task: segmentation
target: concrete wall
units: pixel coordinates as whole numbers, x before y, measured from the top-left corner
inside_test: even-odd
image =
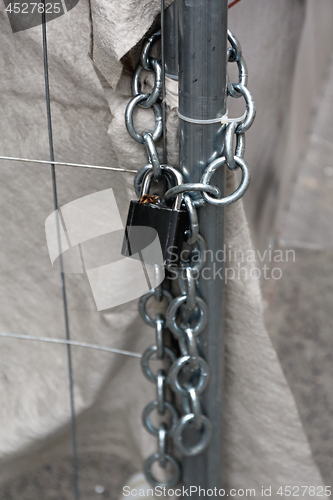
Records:
[[[257,115],[255,123],[247,135],[247,148],[246,157],[252,172],[252,180],[250,188],[244,198],[245,206],[255,242],[259,248],[265,248],[279,230],[283,221],[283,209],[289,202],[292,190],[292,182],[296,175],[300,156],[306,144],[306,137],[311,125],[311,118],[332,49],[333,35],[333,2],[329,0],[280,0],[273,5],[265,0],[248,0],[240,3],[230,10],[229,25],[241,42],[249,70],[249,88],[255,99],[257,106]]]

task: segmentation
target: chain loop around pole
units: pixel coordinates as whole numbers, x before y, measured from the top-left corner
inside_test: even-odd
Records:
[[[161,194],[159,201],[164,207],[173,200],[173,210],[187,209],[189,224],[184,236],[179,267],[174,268],[181,295],[176,298],[161,282],[165,272],[156,265],[154,269],[154,288],[139,300],[139,312],[144,322],[155,331],[155,343],[146,350],[141,359],[141,366],[144,376],[156,387],[156,398],[145,407],[142,417],[144,426],[157,440],[157,451],[146,460],[144,468],[147,479],[154,487],[171,488],[179,483],[181,476],[181,466],[168,450],[170,438],[182,456],[192,457],[198,455],[208,447],[212,437],[212,425],[202,410],[201,395],[209,382],[210,370],[204,358],[200,356],[200,335],[206,327],[209,316],[207,304],[201,297],[197,282],[206,260],[207,243],[201,235],[196,207],[209,203],[216,206],[224,206],[239,200],[249,186],[250,174],[246,163],[243,158],[245,153],[245,133],[253,123],[256,111],[255,104],[247,87],[248,71],[239,40],[228,30],[228,62],[238,64],[238,83],[231,83],[227,77],[227,91],[230,98],[244,97],[247,112],[239,119],[229,118],[227,112],[221,119],[221,125],[215,139],[216,151],[210,158],[200,181],[196,183],[185,183],[179,170],[169,165],[161,164],[158,156],[156,144],[162,134],[163,129],[161,103],[162,77],[162,67],[160,62],[151,55],[151,48],[161,36],[160,31],[151,36],[143,45],[140,61],[133,75],[132,86],[133,95],[126,108],[125,121],[128,132],[135,141],[145,146],[149,164],[142,167],[135,176],[134,185],[139,200],[142,193],[148,193],[151,181],[159,182],[165,192]],[[219,188],[211,184],[212,177],[218,169],[226,166],[233,171],[241,168],[242,178],[239,187],[231,194],[222,198]],[[140,134],[134,123],[134,114],[139,107],[140,115],[144,109],[152,108],[155,118],[154,131],[143,130]],[[154,73],[154,81],[151,93],[142,93],[142,88],[146,89],[141,82],[143,70]],[[194,445],[189,446],[183,437],[194,432]],[[166,344],[166,326],[174,338]],[[173,401],[181,401],[180,416]],[[159,467],[162,473],[162,479],[157,479],[155,470]],[[162,366],[152,369],[152,360]],[[155,312],[153,316],[149,310],[153,303]],[[175,393],[176,397],[170,399],[170,389]],[[174,341],[178,347],[174,350],[170,347]],[[211,119],[199,123],[210,124]],[[152,423],[152,412],[157,420]],[[167,189],[162,183],[166,179]],[[165,313],[165,302],[169,305]],[[194,192],[202,194],[194,197]],[[184,118],[193,122],[192,118]]]
[[[183,184],[175,186],[169,189],[164,195],[164,199],[167,201],[171,199],[181,193],[198,192],[207,192],[214,195],[215,197],[219,197],[221,193],[219,189],[215,186],[206,185],[202,183],[186,183],[188,184]]]
[[[224,205],[228,205],[236,201],[242,197],[248,188],[250,181],[250,173],[246,163],[244,160],[235,156],[234,159],[237,166],[241,168],[242,172],[242,177],[241,182],[238,188],[230,195],[223,198],[215,199],[206,193],[203,194],[204,199],[213,205],[219,206]],[[214,161],[206,168],[203,176],[202,177],[201,182],[209,184],[210,180],[217,169],[225,165],[226,165],[226,161],[225,156]]]

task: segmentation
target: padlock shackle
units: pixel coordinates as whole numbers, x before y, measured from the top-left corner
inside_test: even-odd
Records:
[[[149,193],[151,182],[153,178],[153,170],[151,167],[145,174],[142,183],[140,198],[145,195],[148,195]],[[183,182],[183,177],[181,173],[173,167],[169,165],[161,165],[162,173],[169,174],[175,179],[177,185],[181,185]],[[176,196],[173,207],[176,210],[180,210],[181,207],[183,194],[181,193]]]

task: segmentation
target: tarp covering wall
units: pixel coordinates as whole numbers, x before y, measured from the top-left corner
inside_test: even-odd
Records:
[[[51,99],[55,156],[58,161],[120,166],[137,169],[146,163],[145,151],[128,136],[124,123],[124,110],[131,95],[130,81],[138,56],[137,45],[150,27],[159,11],[159,2],[92,0],[90,5],[82,0],[69,13],[47,24]],[[264,245],[276,211],[289,185],[290,172],[303,142],[317,83],[311,76],[301,98],[295,95],[304,66],[304,54],[309,54],[309,75],[321,74],[324,65],[325,39],[329,40],[331,24],[317,26],[331,9],[329,2],[319,1],[324,9],[311,16],[313,1],[244,1],[230,13],[230,26],[242,43],[250,74],[249,85],[259,108],[256,124],[248,135],[247,160],[253,172],[253,183],[245,201],[246,212],[256,239]],[[259,488],[263,485],[321,485],[321,480],[300,422],[296,407],[263,323],[261,298],[258,281],[242,278],[227,283],[226,342],[225,480],[230,487]],[[0,242],[0,331],[29,335],[64,338],[63,309],[59,273],[51,267],[45,239],[44,222],[53,210],[50,167],[1,161],[0,168],[1,209]],[[36,342],[0,338],[0,440],[1,476],[4,481],[43,462],[50,456],[70,453],[70,417],[66,347]],[[102,450],[126,459],[140,470],[142,459],[154,451],[155,443],[141,426],[141,410],[154,397],[153,390],[143,377],[138,360],[72,347],[75,403],[77,414],[78,450]],[[13,34],[3,7],[0,16],[1,94],[0,155],[46,159],[49,153],[45,103],[41,26]],[[138,317],[136,301],[105,311],[97,311],[85,274],[66,274],[71,339],[141,352],[151,344],[151,332]],[[58,167],[57,172],[59,206],[86,195],[109,188],[113,189],[123,222],[126,217],[128,202],[135,197],[132,187],[133,176],[111,172],[76,170]],[[233,248],[247,250],[252,246],[242,201],[227,209],[227,240]],[[169,153],[174,165],[177,158],[176,110],[168,109]],[[314,48],[312,56],[306,49],[305,28],[320,31],[315,41],[324,47],[320,54]],[[137,119],[143,124],[147,113],[138,113]],[[289,147],[293,161],[283,159]],[[234,178],[229,174],[229,187]]]

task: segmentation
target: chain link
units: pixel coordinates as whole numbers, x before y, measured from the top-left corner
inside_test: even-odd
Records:
[[[161,36],[160,31],[152,35],[144,45],[139,64],[133,76],[132,87],[133,96],[126,108],[125,121],[128,132],[135,141],[145,145],[149,164],[142,167],[135,177],[134,185],[138,198],[143,191],[148,194],[151,180],[158,182],[164,177],[167,182],[168,188],[164,195],[165,202],[175,198],[174,209],[178,210],[181,205],[186,207],[189,217],[189,227],[184,235],[188,256],[176,269],[180,295],[175,297],[161,285],[145,294],[139,301],[139,312],[145,323],[155,330],[155,343],[144,352],[141,361],[142,371],[146,378],[156,386],[156,399],[145,407],[142,418],[146,430],[157,438],[157,452],[147,459],[144,466],[146,476],[151,485],[171,488],[181,480],[181,468],[179,462],[170,453],[170,437],[181,455],[192,456],[200,454],[207,448],[212,437],[212,425],[202,411],[200,398],[208,383],[210,374],[209,366],[200,353],[199,335],[205,330],[208,319],[208,306],[199,295],[197,281],[205,262],[207,244],[199,232],[199,225],[196,207],[208,203],[215,205],[226,205],[236,201],[245,193],[250,181],[250,174],[244,158],[245,148],[245,133],[252,124],[255,117],[255,105],[247,86],[248,74],[240,43],[229,30],[228,39],[231,46],[228,50],[228,62],[238,64],[239,83],[227,82],[228,95],[233,98],[245,98],[246,110],[244,117],[221,124],[220,134],[225,133],[221,152],[224,156],[212,158],[206,168],[199,183],[184,184],[179,171],[168,165],[161,165],[155,144],[162,134],[162,116],[160,103],[162,83],[162,70],[160,62],[150,55],[151,47]],[[216,170],[226,165],[231,170],[241,169],[242,177],[239,187],[230,195],[222,197],[219,189],[209,183]],[[152,108],[155,115],[154,131],[138,132],[134,124],[134,112],[137,106],[147,109]],[[141,78],[143,70],[154,73],[154,85],[151,94],[141,92]],[[180,357],[165,341],[165,329],[166,325],[179,345]],[[169,464],[169,477],[158,480],[152,472],[152,467],[156,462],[163,472]],[[195,433],[194,445],[188,445],[183,438],[185,431]],[[148,303],[152,299],[159,310],[154,318],[147,310]],[[163,366],[153,373],[150,362],[155,357]],[[180,416],[170,397],[170,389],[174,392],[176,401],[180,401]],[[161,421],[156,425],[152,424],[151,415],[154,411]],[[190,192],[201,192],[200,200],[192,200]],[[158,284],[161,271],[156,265],[155,277]],[[167,312],[163,313],[162,307],[166,300],[168,304]]]
[[[147,98],[138,105],[144,108],[148,108],[152,106],[156,103],[160,96],[162,89],[162,70],[161,65],[157,59],[153,58],[149,58],[149,66],[154,69],[155,77],[155,82],[154,87],[151,94],[149,94]],[[134,97],[141,94],[141,87],[140,78],[142,71],[144,68],[139,64],[133,76],[132,85],[132,93]]]
[[[242,54],[242,48],[237,38],[228,29],[228,40],[231,46],[228,50],[228,61],[231,63],[236,63],[238,67],[239,78],[238,83],[231,83],[228,76],[227,83],[228,96],[232,98],[238,98],[243,97],[246,105],[246,111],[245,116],[238,119],[230,119],[227,123],[223,125],[221,131],[224,130],[225,134],[222,152],[223,156],[214,159],[207,165],[201,179],[200,183],[194,184],[185,184],[171,188],[165,194],[165,199],[170,199],[178,193],[183,192],[200,191],[203,197],[192,201],[193,205],[197,206],[201,206],[206,203],[218,206],[222,206],[230,204],[240,199],[246,191],[250,183],[250,173],[247,165],[243,158],[245,153],[245,132],[252,126],[256,113],[256,106],[251,94],[247,88],[248,76],[246,63]],[[209,189],[215,187],[210,184],[211,178],[217,169],[225,165],[231,170],[241,169],[242,173],[241,183],[234,193],[225,197],[221,197],[217,192]],[[233,144],[236,137],[236,144],[235,151]]]
[[[163,288],[161,284],[142,297],[139,302],[139,312],[145,323],[155,330],[155,343],[144,352],[141,361],[142,372],[148,380],[156,386],[156,399],[145,407],[142,417],[143,424],[147,431],[157,438],[157,452],[149,457],[145,462],[144,469],[148,481],[154,486],[159,486],[170,488],[176,485],[180,481],[181,471],[179,462],[172,456],[168,450],[170,439],[178,424],[178,413],[171,400],[167,400],[169,383],[168,369],[163,368],[175,362],[177,358],[176,354],[170,347],[165,345],[165,329],[166,319],[162,312],[163,299],[170,304],[174,297],[169,291]],[[160,31],[150,37],[143,47],[140,63],[135,71],[132,82],[132,90],[133,96],[127,106],[125,114],[125,121],[127,129],[132,138],[145,146],[149,164],[144,166],[136,176],[134,185],[139,198],[143,190],[148,193],[151,180],[160,182],[164,174],[170,189],[175,182],[182,183],[182,178],[179,172],[167,165],[161,165],[156,147],[156,142],[162,134],[162,113],[159,100],[161,95],[162,85],[162,70],[160,62],[156,59],[150,56],[151,47],[160,37]],[[134,124],[134,113],[137,106],[147,109],[153,108],[155,116],[155,125],[153,131],[143,131],[140,135]],[[142,93],[140,80],[143,70],[154,73],[154,86],[150,94]],[[153,464],[157,464],[164,474],[164,480],[158,480],[152,471]],[[154,319],[148,311],[147,307],[152,300],[159,309]],[[154,373],[151,367],[151,361],[154,359],[158,360],[165,366]],[[155,283],[160,283],[160,275],[165,272],[156,265],[155,270]],[[156,426],[152,423],[151,416],[153,412],[161,419],[160,423]],[[166,479],[166,469],[167,465],[171,466],[171,471]],[[179,202],[176,206],[181,204],[181,196]]]

